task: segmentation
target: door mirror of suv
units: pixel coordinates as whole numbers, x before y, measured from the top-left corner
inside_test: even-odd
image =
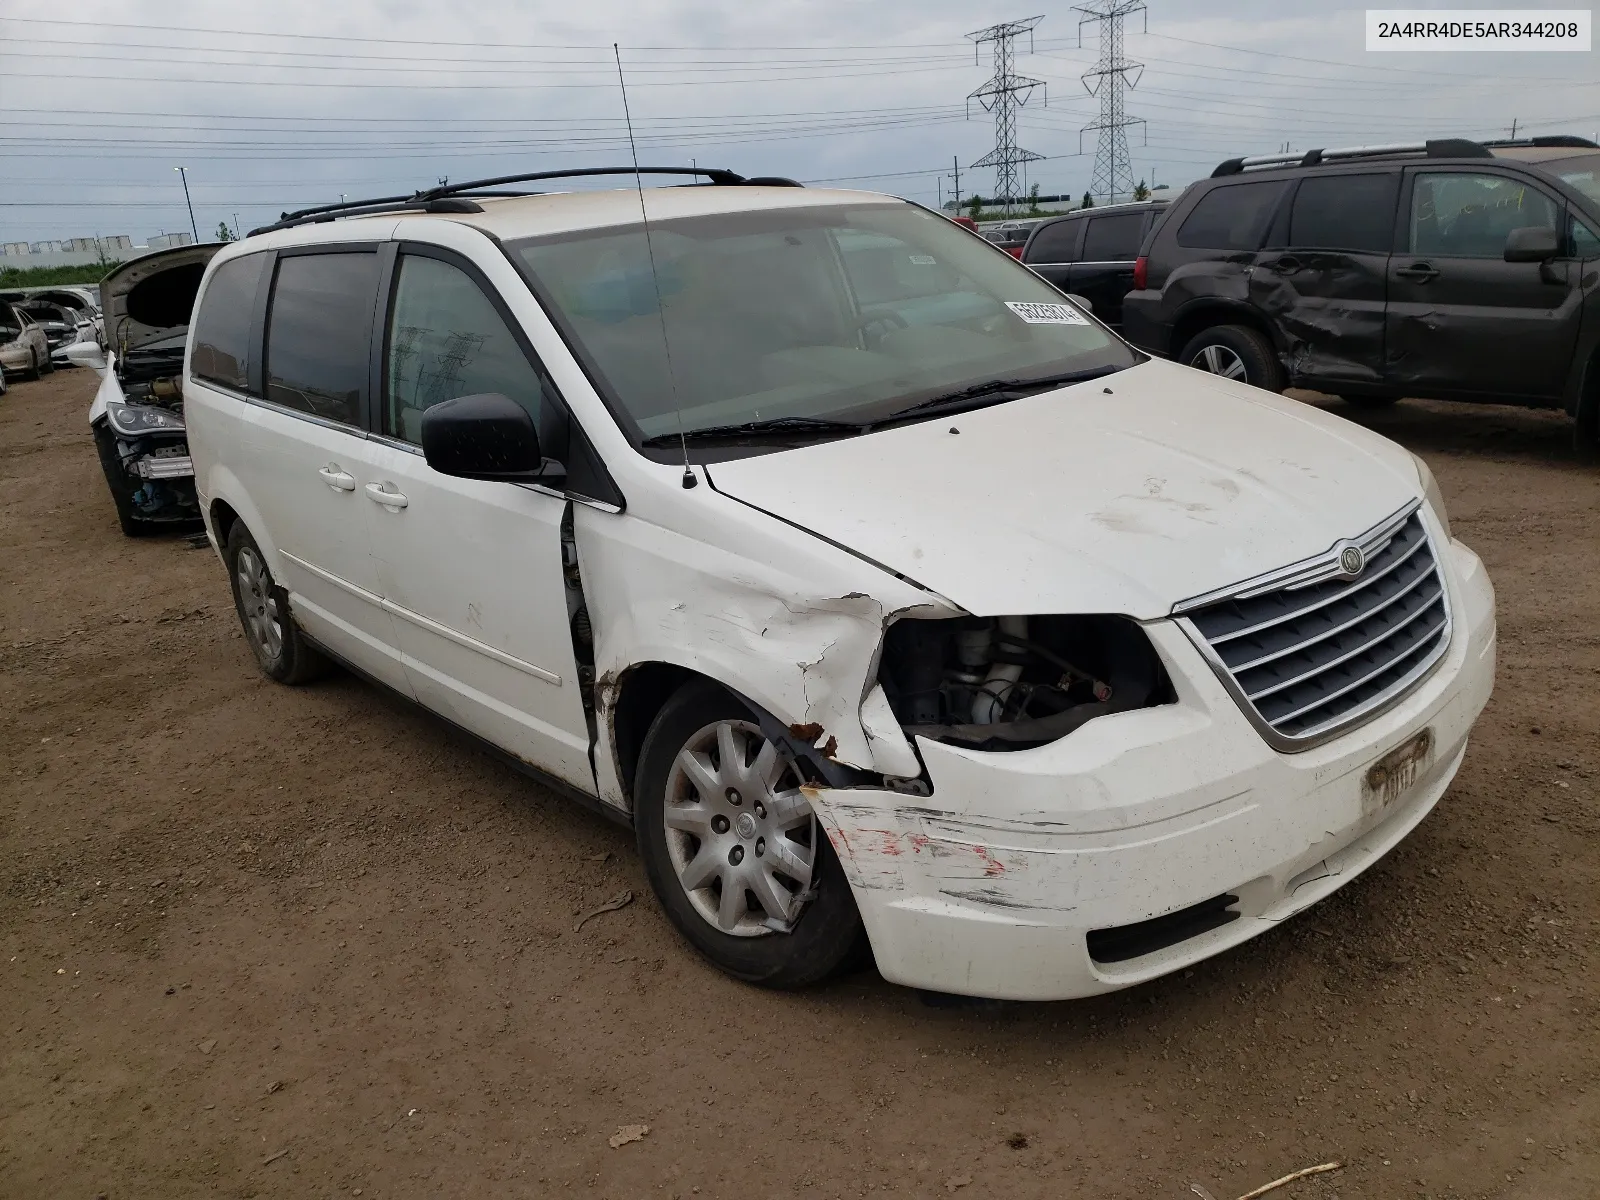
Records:
[[[420,425],[421,444],[427,464],[441,474],[463,478],[514,481],[529,481],[541,477],[542,455],[536,424],[527,409],[499,392],[459,397],[430,407],[422,415]]]
[[[1093,305],[1090,300],[1080,295],[1071,293],[1066,293],[1067,299],[1086,313],[1093,313]]]
[[[1506,262],[1521,263],[1541,263],[1557,257],[1560,251],[1560,240],[1556,231],[1549,227],[1524,227],[1511,230],[1507,237],[1503,257]]]

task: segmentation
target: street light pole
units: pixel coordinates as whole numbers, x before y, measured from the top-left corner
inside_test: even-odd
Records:
[[[179,172],[182,180],[186,203],[191,221],[191,229],[195,243],[199,243],[198,231],[186,178],[186,168],[182,166],[177,166],[173,168]]]

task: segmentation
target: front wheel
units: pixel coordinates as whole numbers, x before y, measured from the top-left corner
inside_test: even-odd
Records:
[[[805,780],[795,762],[763,736],[750,711],[724,689],[708,681],[686,685],[667,702],[646,736],[636,774],[634,816],[639,849],[654,892],[679,932],[719,969],[739,979],[775,988],[800,988],[823,981],[850,963],[864,943],[864,932],[847,879],[801,788]]]
[[[29,369],[24,373],[24,377],[30,381],[39,381],[43,376],[44,372],[40,365],[36,351],[30,350]]]
[[[1180,361],[1194,368],[1274,392],[1282,392],[1288,383],[1286,373],[1269,339],[1256,329],[1241,325],[1221,325],[1204,330],[1191,339],[1180,354]]]
[[[327,673],[329,661],[307,642],[293,619],[286,591],[275,583],[262,552],[242,521],[234,523],[227,540],[225,554],[242,631],[264,673],[277,682],[293,685],[309,682]]]

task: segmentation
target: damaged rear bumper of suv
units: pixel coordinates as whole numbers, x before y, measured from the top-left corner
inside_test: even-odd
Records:
[[[1172,682],[1175,702],[1100,716],[1055,743],[998,754],[918,737],[932,795],[865,789],[814,789],[810,797],[852,884],[882,975],[893,982],[941,992],[1020,1000],[1066,999],[1122,988],[1180,969],[1263,932],[1341,887],[1399,842],[1438,802],[1461,763],[1469,730],[1492,690],[1495,648],[1494,597],[1486,572],[1473,552],[1435,532],[1452,618],[1448,649],[1426,677],[1380,714],[1309,749],[1287,754],[1271,747],[1178,623],[1162,619],[1144,627]]]

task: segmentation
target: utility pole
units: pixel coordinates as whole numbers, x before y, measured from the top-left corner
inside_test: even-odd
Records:
[[[953,170],[949,177],[953,178],[955,210],[959,213],[961,201],[959,156],[953,156]]]
[[[1018,165],[1044,157],[1020,148],[1016,145],[1016,110],[1026,103],[1034,88],[1045,86],[1041,81],[1015,74],[1012,69],[1013,40],[1024,34],[1029,35],[1029,52],[1032,48],[1032,31],[1045,18],[1041,15],[1018,21],[1001,23],[966,35],[975,45],[975,62],[983,43],[993,43],[994,74],[989,81],[968,95],[968,113],[973,99],[995,116],[995,148],[971,165],[975,167],[994,167],[996,183],[995,195],[1006,215],[1011,216],[1018,192]]]
[[[173,168],[179,172],[182,180],[186,203],[191,222],[191,226],[194,242],[199,243],[198,231],[186,178],[186,167],[178,166]]]
[[[1517,135],[1518,119],[1513,117],[1513,121],[1509,129],[1510,136],[1512,140],[1515,140]]]
[[[1093,130],[1097,135],[1097,147],[1090,193],[1106,202],[1132,190],[1133,182],[1126,133],[1128,126],[1145,124],[1142,118],[1127,117],[1124,106],[1124,89],[1136,86],[1144,65],[1127,60],[1123,52],[1124,39],[1123,22],[1128,15],[1144,11],[1147,31],[1148,17],[1143,0],[1091,0],[1074,8],[1083,15],[1078,28],[1081,46],[1083,25],[1099,22],[1100,53],[1095,67],[1081,77],[1088,93],[1100,99],[1100,116],[1080,130],[1080,153],[1082,134]],[[1136,72],[1130,81],[1128,72]]]
[[[235,239],[239,240],[241,236],[240,231],[240,224],[237,212],[233,213],[233,222]]]

